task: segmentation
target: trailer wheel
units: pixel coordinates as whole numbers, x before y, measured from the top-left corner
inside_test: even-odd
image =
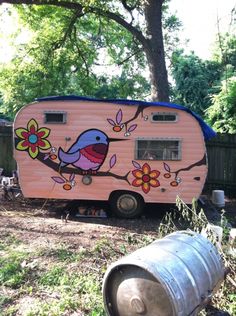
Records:
[[[126,218],[135,218],[141,215],[144,207],[144,202],[143,197],[133,192],[127,191],[116,191],[111,194],[109,201],[113,213],[119,217]]]

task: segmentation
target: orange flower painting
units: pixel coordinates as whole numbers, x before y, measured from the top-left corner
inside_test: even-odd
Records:
[[[150,190],[151,187],[159,187],[160,185],[160,183],[158,179],[157,178],[159,177],[160,173],[158,170],[151,170],[149,164],[145,163],[140,169],[136,169],[132,171],[132,173],[135,178],[132,183],[133,186],[136,187],[141,187],[143,191],[143,192],[147,194]]]

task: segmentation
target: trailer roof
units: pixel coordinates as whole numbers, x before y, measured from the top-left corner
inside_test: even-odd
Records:
[[[192,115],[199,123],[201,127],[205,140],[209,140],[211,138],[216,136],[216,132],[208,125],[204,122],[204,121],[200,116],[184,106],[178,104],[163,102],[152,102],[136,100],[120,99],[100,99],[80,96],[74,95],[67,95],[65,96],[49,96],[35,99],[37,100],[35,101],[57,101],[78,100],[95,102],[105,102],[117,104],[129,105],[133,105],[146,107],[151,106],[160,106],[182,110]]]

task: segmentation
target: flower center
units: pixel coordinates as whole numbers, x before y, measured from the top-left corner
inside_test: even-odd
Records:
[[[30,135],[28,139],[30,143],[34,144],[37,143],[38,139],[37,135],[33,134],[31,135]]]
[[[122,126],[116,125],[113,127],[113,131],[118,132],[120,132],[122,128],[120,127]]]
[[[146,174],[142,176],[142,180],[144,183],[148,183],[150,180],[150,176]]]

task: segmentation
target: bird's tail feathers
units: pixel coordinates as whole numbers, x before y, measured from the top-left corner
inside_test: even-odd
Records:
[[[79,151],[73,152],[75,153],[70,153],[66,152],[60,147],[58,151],[58,157],[61,162],[60,166],[64,166],[68,164],[72,164],[77,161],[80,157],[80,153]]]

